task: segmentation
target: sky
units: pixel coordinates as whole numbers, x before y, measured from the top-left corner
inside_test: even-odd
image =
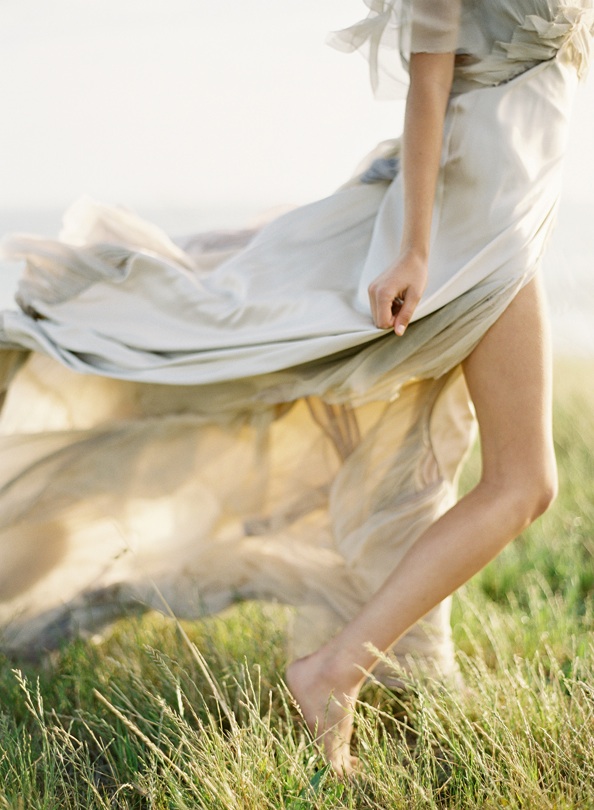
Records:
[[[379,140],[399,132],[402,104],[378,104],[372,100],[363,59],[338,53],[325,44],[326,33],[360,19],[366,10],[361,0],[255,0],[226,3],[195,0],[0,0],[0,74],[4,77],[1,109],[0,208],[62,206],[84,192],[106,201],[151,206],[255,205],[305,201],[326,193],[346,178],[359,158]]]
[[[401,133],[403,101],[380,102],[373,100],[365,63],[359,56],[340,53],[325,45],[327,33],[359,21],[368,10],[361,0],[35,0],[0,0],[0,234],[14,230],[56,235],[64,209],[82,195],[131,208],[176,236],[214,227],[237,227],[276,205],[305,203],[326,195],[346,180],[363,156],[380,141]],[[557,349],[566,354],[593,353],[594,275],[591,268],[594,243],[594,69],[577,98],[566,167],[560,221],[544,265]],[[0,263],[0,307],[10,306],[20,270],[18,263]]]
[[[105,202],[122,203],[142,211],[199,208],[209,219],[228,218],[277,204],[304,202],[326,194],[346,179],[361,157],[378,141],[399,134],[403,102],[377,102],[372,99],[364,61],[358,56],[341,54],[325,45],[326,34],[366,16],[363,0],[209,0],[0,0],[0,74],[3,78],[0,111],[0,210],[62,209],[84,192]],[[578,99],[566,178],[565,199],[594,204],[594,80],[592,76]]]

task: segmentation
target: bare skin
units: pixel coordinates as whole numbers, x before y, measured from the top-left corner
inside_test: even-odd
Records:
[[[392,329],[399,336],[403,335],[426,286],[434,199],[441,154],[444,122],[453,77],[454,53],[418,53],[410,55],[410,81],[402,142],[402,167],[404,183],[404,224],[399,253],[394,263],[376,278],[369,287],[370,308],[374,322],[379,328]],[[396,299],[400,305],[395,309],[392,304]]]
[[[366,672],[371,672],[378,661],[370,647],[386,651],[416,622],[489,562],[534,519],[545,510],[556,492],[556,478],[551,429],[551,392],[549,344],[538,283],[534,281],[524,287],[464,363],[464,372],[480,426],[483,466],[481,482],[423,534],[364,608],[341,632],[313,654],[290,664],[286,681],[300,707],[307,724],[334,769],[343,776],[354,769],[349,745],[353,730],[353,710]],[[403,137],[404,223],[400,252],[394,263],[373,281],[368,291],[374,324],[402,336],[426,287],[432,213],[442,145],[443,127],[452,80],[454,53],[413,53],[410,60],[410,81]]]
[[[478,417],[483,458],[482,478],[477,486],[423,534],[376,594],[343,630],[315,653],[292,663],[287,672],[287,683],[311,731],[316,736],[331,766],[343,776],[354,770],[349,745],[353,729],[353,708],[366,673],[373,670],[377,660],[367,644],[385,651],[432,608],[481,569],[548,506],[556,493],[556,472],[551,429],[551,386],[549,341],[539,285],[535,279],[520,292],[464,363],[464,372]]]
[[[410,80],[403,136],[404,224],[399,254],[394,263],[373,281],[369,288],[371,314],[376,325],[402,337],[426,286],[431,225],[436,184],[441,154],[444,120],[451,87],[455,57],[453,53],[412,53],[409,67]],[[292,663],[287,672],[287,682],[313,735],[318,737],[328,760],[338,773],[347,774],[355,767],[348,748],[353,729],[353,708],[363,679],[359,667],[369,670],[374,664],[374,658],[366,653],[363,644],[370,642],[384,650],[415,621],[403,621],[378,639],[371,632],[369,622],[384,621],[383,610],[389,608],[391,597],[383,597],[385,587],[356,619],[338,636],[311,656]],[[430,607],[423,607],[418,616],[424,615]]]

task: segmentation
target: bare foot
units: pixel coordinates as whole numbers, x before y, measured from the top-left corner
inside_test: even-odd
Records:
[[[338,775],[347,776],[352,773],[357,764],[357,758],[350,756],[350,742],[353,730],[353,716],[354,704],[359,690],[358,686],[346,693],[336,688],[321,671],[314,654],[292,662],[287,669],[286,682],[303,715],[305,721],[314,739],[320,746],[328,762]]]

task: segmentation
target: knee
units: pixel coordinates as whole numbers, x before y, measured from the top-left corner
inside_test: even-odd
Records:
[[[557,496],[558,488],[558,483],[556,466],[554,463],[546,467],[536,470],[525,471],[520,478],[515,480],[512,485],[514,494],[513,499],[515,503],[522,529],[527,527],[545,512],[552,504]]]
[[[556,469],[553,474],[541,479],[537,484],[532,495],[532,509],[531,522],[539,517],[547,511],[554,501],[558,492],[558,483]]]
[[[488,481],[490,492],[497,492],[496,499],[499,503],[499,508],[504,508],[509,520],[509,528],[514,534],[519,534],[546,511],[553,502],[557,494],[558,486],[556,465],[552,463],[532,468],[517,467],[504,474]],[[483,479],[483,484],[488,482]]]

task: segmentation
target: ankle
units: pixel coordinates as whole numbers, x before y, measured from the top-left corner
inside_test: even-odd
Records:
[[[359,689],[365,677],[349,657],[345,656],[341,650],[334,649],[331,641],[310,656],[310,672],[314,680],[319,684],[324,684],[338,696],[342,693],[349,695],[355,694]]]

